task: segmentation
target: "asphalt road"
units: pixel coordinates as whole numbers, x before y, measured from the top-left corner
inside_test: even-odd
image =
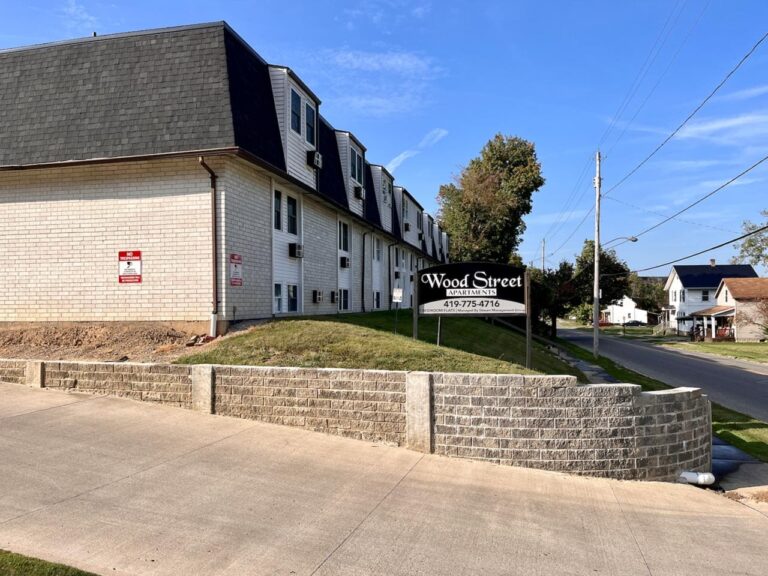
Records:
[[[674,386],[700,387],[713,401],[768,423],[768,366],[725,358],[693,356],[667,348],[629,339],[600,335],[600,354],[632,370]],[[580,346],[592,350],[592,333],[573,329],[560,329],[558,335]]]

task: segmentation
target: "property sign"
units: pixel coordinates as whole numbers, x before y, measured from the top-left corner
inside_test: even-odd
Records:
[[[242,286],[243,284],[242,256],[238,254],[230,254],[229,262],[230,264],[230,286]]]
[[[119,251],[119,275],[118,277],[119,283],[142,283],[142,256],[141,251]]]
[[[403,299],[403,289],[401,288],[394,288],[392,292],[392,302],[395,303],[402,303]]]
[[[481,316],[504,315],[526,315],[525,290],[525,269],[516,267],[491,263],[456,263],[437,266],[417,271],[417,303],[420,307],[420,315],[472,315]]]

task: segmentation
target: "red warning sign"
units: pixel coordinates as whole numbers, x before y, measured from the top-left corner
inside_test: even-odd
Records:
[[[230,286],[242,286],[243,284],[242,263],[243,265],[242,255],[236,254],[230,254]]]
[[[142,256],[141,251],[119,251],[119,275],[118,277],[119,283],[142,283]]]

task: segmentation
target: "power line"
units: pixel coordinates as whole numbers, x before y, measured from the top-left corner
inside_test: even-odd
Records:
[[[571,209],[571,204],[578,204],[585,191],[583,191],[576,201],[576,194],[582,183],[592,162],[592,155],[590,154],[580,173],[579,177],[571,192],[563,205],[563,207],[558,216],[543,236],[543,238],[553,238],[560,230],[567,220],[567,216],[573,213],[575,208]]]
[[[666,223],[715,194],[723,189],[741,177],[757,167],[768,159],[768,155],[767,155],[746,169],[712,191],[706,194],[677,212],[654,225],[633,236],[639,237],[657,228]],[[620,245],[627,241],[623,241]]]
[[[666,266],[688,259],[725,246],[744,239],[755,234],[768,230],[768,225],[762,227],[733,239],[727,241],[681,258],[680,258],[654,266],[646,268],[635,270],[633,272],[638,273],[647,271]]]
[[[704,5],[696,20],[691,25],[685,37],[676,50],[666,67],[633,115],[630,119],[624,126],[618,138],[615,140],[606,154],[606,158],[609,156],[637,117],[669,71],[692,34],[693,31],[700,22],[710,3],[711,0]]]
[[[687,124],[719,90],[768,37],[768,32],[762,36],[742,58],[737,64],[710,93],[685,119],[672,133],[668,136],[645,158],[604,194],[605,197],[620,186],[643,166]]]
[[[662,217],[667,219],[667,215],[661,212],[653,210],[613,197],[607,199],[636,209],[640,211]],[[679,218],[673,216],[672,218],[679,222],[725,232],[732,233],[735,231],[724,228],[690,220]]]
[[[561,245],[547,256],[552,256],[561,250],[568,242],[584,223],[589,215],[594,211],[594,206],[590,208],[576,227]]]

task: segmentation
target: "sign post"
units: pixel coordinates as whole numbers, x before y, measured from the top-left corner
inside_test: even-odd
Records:
[[[396,304],[395,311],[396,311],[395,318],[395,322],[394,331],[397,335],[398,331],[398,317],[400,305],[402,301],[403,295],[403,288],[394,288],[392,294],[392,302]]]
[[[483,317],[506,316],[526,316],[526,367],[531,368],[532,332],[532,323],[530,301],[530,282],[528,269],[493,263],[471,262],[435,266],[417,271],[414,293],[413,328],[414,339],[418,338],[418,319],[420,315],[437,315],[439,325],[441,316],[479,316]],[[438,331],[438,343],[441,336]]]

